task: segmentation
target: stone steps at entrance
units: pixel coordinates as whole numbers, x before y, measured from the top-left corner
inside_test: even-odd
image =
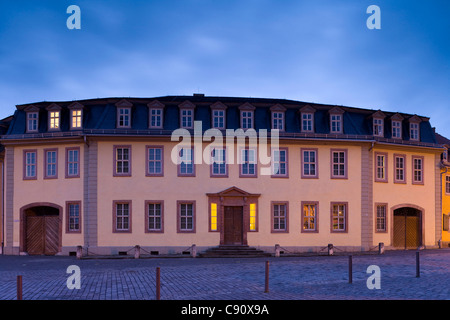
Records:
[[[211,258],[215,257],[222,258],[227,257],[232,258],[241,257],[239,258],[246,257],[268,257],[273,255],[262,250],[247,246],[248,245],[220,245],[220,246],[207,249],[207,250],[199,254],[199,257]]]

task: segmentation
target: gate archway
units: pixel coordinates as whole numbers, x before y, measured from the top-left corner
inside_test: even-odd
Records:
[[[62,207],[51,203],[32,203],[21,208],[21,227],[20,252],[26,252],[31,255],[54,255],[61,251],[62,225]]]
[[[423,244],[423,236],[422,232],[423,228],[423,211],[420,207],[408,205],[404,205],[400,206],[397,206],[392,209],[393,224],[392,239],[392,245],[397,248],[410,249],[416,249]]]

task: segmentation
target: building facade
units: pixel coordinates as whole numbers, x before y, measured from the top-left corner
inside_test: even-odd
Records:
[[[343,250],[368,251],[382,243],[388,248],[435,247],[442,236],[441,162],[442,146],[438,144],[428,118],[422,116],[279,99],[212,97],[196,94],[192,96],[171,96],[152,98],[112,98],[59,102],[42,102],[18,106],[1,141],[4,147],[3,251],[7,254],[72,254],[79,245],[89,254],[116,254],[128,252],[137,245],[154,254],[182,253],[194,243],[199,251],[221,245],[249,245],[272,253],[276,244],[291,252],[318,251],[331,244]]]

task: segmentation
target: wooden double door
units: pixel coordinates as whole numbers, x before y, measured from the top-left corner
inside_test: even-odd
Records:
[[[422,232],[421,211],[413,208],[406,207],[394,210],[394,222],[393,239],[393,243],[394,247],[409,249],[417,249],[422,243]]]
[[[226,206],[224,209],[224,224],[223,228],[224,236],[224,245],[243,245],[243,206]]]
[[[60,223],[58,215],[45,215],[31,216],[32,215],[26,217],[26,251],[31,255],[54,255],[59,252],[60,242]]]

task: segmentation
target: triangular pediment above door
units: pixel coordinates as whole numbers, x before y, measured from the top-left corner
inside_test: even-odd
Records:
[[[208,193],[207,196],[229,197],[258,197],[261,195],[259,194],[255,194],[247,192],[241,189],[234,186],[224,190],[217,193]]]

